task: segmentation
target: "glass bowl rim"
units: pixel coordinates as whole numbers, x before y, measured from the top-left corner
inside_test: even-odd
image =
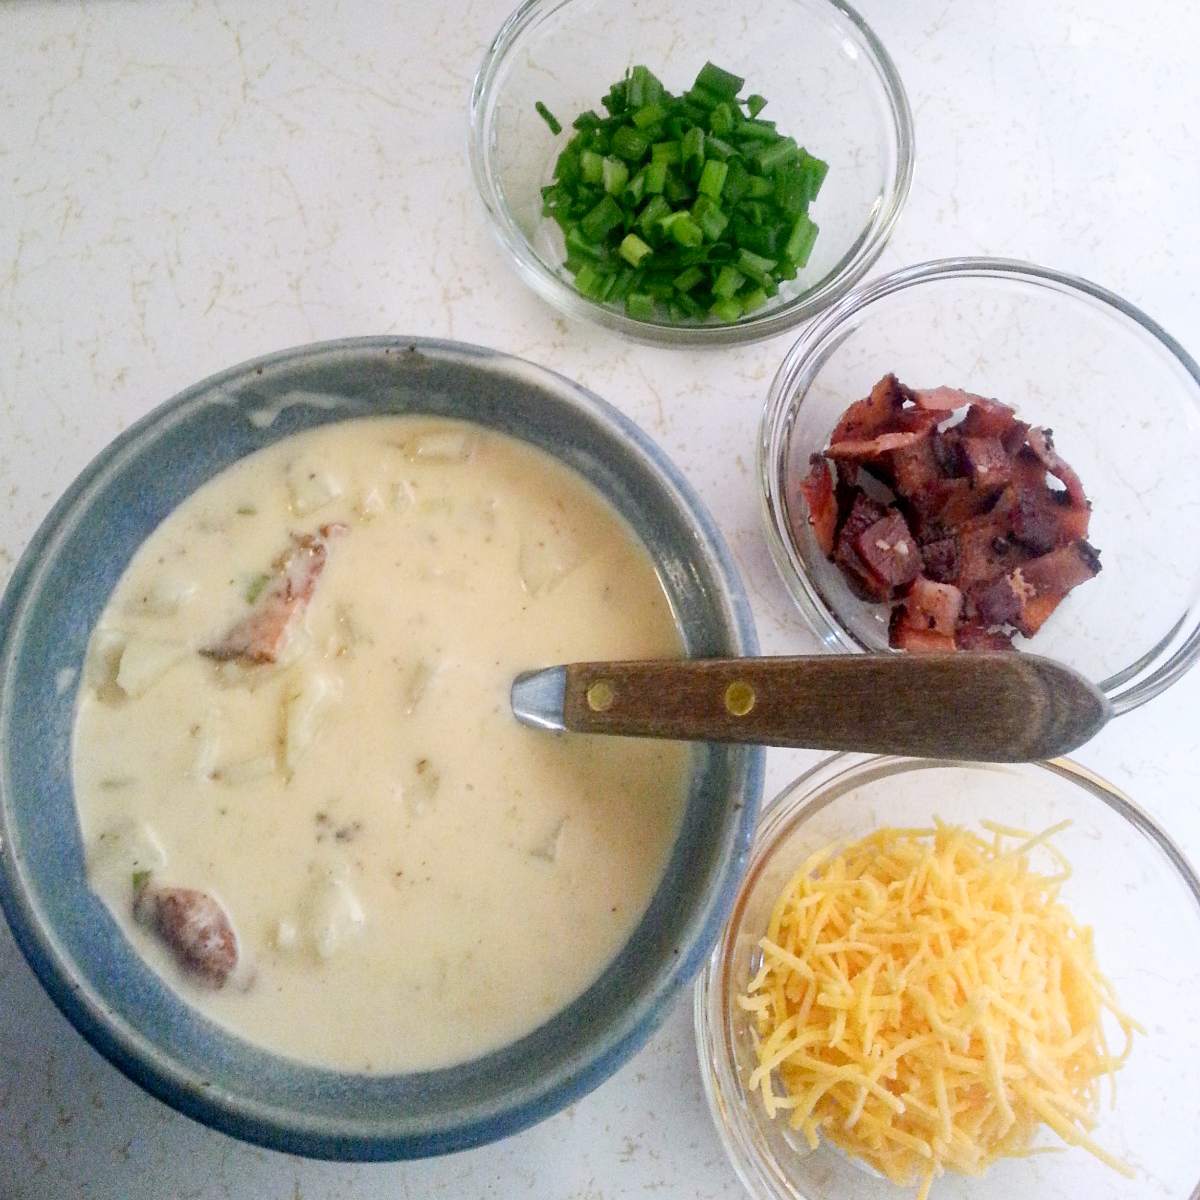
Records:
[[[845,294],[870,270],[887,244],[908,198],[914,170],[915,138],[912,112],[901,77],[885,47],[866,21],[844,0],[785,0],[791,3],[828,6],[841,18],[867,51],[866,58],[882,86],[891,123],[897,162],[886,183],[882,205],[872,211],[862,236],[822,284],[776,308],[770,308],[731,324],[677,324],[657,319],[642,321],[584,297],[544,264],[512,217],[492,168],[491,116],[504,65],[526,32],[550,15],[573,4],[577,0],[526,0],[506,19],[488,47],[473,80],[469,109],[468,154],[476,189],[490,218],[491,229],[526,284],[555,310],[577,320],[590,321],[637,342],[659,346],[704,347],[744,345],[784,334],[822,311]]]

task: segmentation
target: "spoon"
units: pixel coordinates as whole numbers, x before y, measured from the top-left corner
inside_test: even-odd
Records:
[[[851,655],[574,663],[521,673],[510,689],[513,712],[520,721],[541,729],[892,754],[998,762],[1034,761],[1064,754],[1089,740],[1113,714],[1107,698],[1079,673],[1050,659],[1022,653],[959,653],[918,655]]]

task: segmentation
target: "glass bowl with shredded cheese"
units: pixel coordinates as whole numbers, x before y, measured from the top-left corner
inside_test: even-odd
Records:
[[[1200,1198],[1200,879],[1162,831],[1125,795],[1070,761],[1000,766],[837,754],[800,777],[766,808],[734,912],[695,991],[695,1019],[704,1082],[716,1126],[736,1171],[753,1195],[794,1200],[992,1200],[1087,1196],[1089,1200]]]

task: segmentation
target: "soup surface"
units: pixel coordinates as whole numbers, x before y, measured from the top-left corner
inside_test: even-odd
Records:
[[[496,432],[437,418],[379,417],[334,424],[284,440],[233,466],[188,499],[147,540],[120,581],[92,636],[73,740],[75,789],[91,882],[140,951],[197,1007],[244,1037],[283,1054],[347,1070],[400,1071],[446,1066],[493,1050],[529,1032],[584,991],[619,950],[649,903],[679,830],[688,765],[687,747],[654,741],[550,734],[521,727],[510,714],[509,687],[517,671],[562,661],[680,655],[682,641],[646,549],[587,483],[541,452]]]

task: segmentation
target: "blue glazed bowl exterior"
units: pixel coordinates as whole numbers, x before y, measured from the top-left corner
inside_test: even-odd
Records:
[[[469,419],[538,445],[581,473],[608,497],[652,551],[691,657],[746,655],[758,650],[752,618],[735,566],[715,526],[685,480],[638,428],[599,398],[552,372],[489,350],[427,339],[371,338],[334,342],[288,351],[239,366],[186,390],[124,433],[94,460],[52,510],[20,561],[0,605],[0,901],[19,945],[56,1005],[93,1045],[134,1080],[175,1108],[226,1133],[280,1150],[332,1159],[399,1159],[444,1153],[495,1140],[546,1117],[596,1086],[642,1046],[707,957],[733,901],[748,850],[764,776],[761,747],[696,746],[683,828],[648,912],[619,956],[580,998],[534,1033],[493,1054],[451,1069],[371,1077],[315,1068],[253,1047],[199,1015],[142,962],[87,884],[71,783],[71,741],[75,702],[88,636],[122,572],[143,540],[185,497],[233,462],[290,434],[328,422],[381,413],[429,413]]]

